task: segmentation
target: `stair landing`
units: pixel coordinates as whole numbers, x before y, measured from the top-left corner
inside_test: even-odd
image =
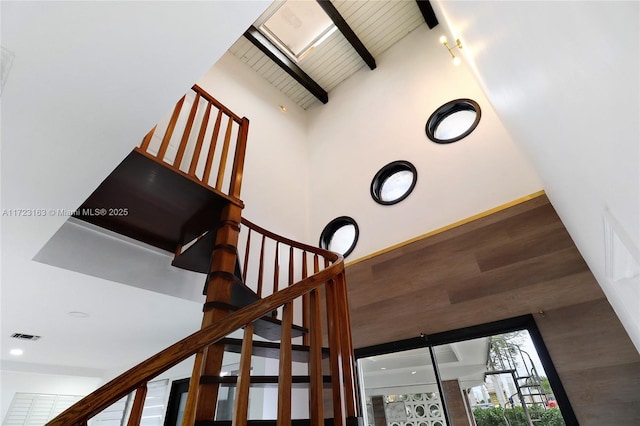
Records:
[[[133,150],[87,199],[79,208],[75,217],[85,221],[173,253],[179,245],[189,242],[214,226],[223,208],[230,203],[241,203],[212,188],[207,187],[186,175],[178,172],[140,152]]]

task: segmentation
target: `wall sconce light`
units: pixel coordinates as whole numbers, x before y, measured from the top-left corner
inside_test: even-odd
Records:
[[[440,37],[439,41],[446,47],[450,54],[452,58],[454,65],[459,65],[461,61],[460,58],[455,55],[453,51],[457,46],[458,50],[463,48],[460,40],[456,38],[456,44],[452,47],[450,47],[445,36],[444,35]]]

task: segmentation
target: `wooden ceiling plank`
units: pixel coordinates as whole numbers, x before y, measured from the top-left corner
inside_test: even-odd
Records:
[[[322,64],[315,74],[318,80],[325,80],[337,71],[339,71],[350,58],[356,58],[362,61],[361,57],[350,49],[335,49],[322,63]]]
[[[407,24],[397,28],[393,31],[387,33],[386,37],[377,39],[375,42],[371,43],[372,51],[376,53],[376,54],[380,54],[385,51],[418,27],[418,26],[423,24],[423,20],[421,16],[418,19],[410,22],[404,23]]]
[[[331,19],[344,36],[369,67],[372,70],[376,68],[376,61],[353,30],[334,6],[330,0],[317,0],[317,2],[320,6]]]
[[[266,55],[275,62],[286,72],[322,102],[326,104],[328,101],[328,93],[310,77],[287,56],[282,52],[252,25],[244,34],[245,37]]]
[[[347,19],[361,8],[365,6],[366,2],[360,1],[334,1],[333,3],[336,8],[341,14],[345,19]]]
[[[364,64],[359,57],[357,60],[353,60],[350,64],[343,66],[341,72],[333,76],[325,85],[328,89],[326,90],[331,90],[341,83],[343,81],[363,67]]]

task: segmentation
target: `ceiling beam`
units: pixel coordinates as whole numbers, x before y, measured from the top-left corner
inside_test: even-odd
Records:
[[[351,28],[331,2],[330,0],[317,0],[317,2],[356,51],[361,57],[371,70],[376,69],[376,63],[374,58]]]
[[[244,37],[282,68],[286,72],[325,105],[328,101],[328,93],[310,77],[293,61],[279,49],[255,27],[251,26],[244,34]]]
[[[416,0],[419,8],[430,30],[434,28],[434,27],[438,25],[438,21],[434,11],[431,5],[429,0]]]

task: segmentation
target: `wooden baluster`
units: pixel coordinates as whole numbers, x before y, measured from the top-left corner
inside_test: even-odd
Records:
[[[234,159],[234,163],[230,185],[229,193],[232,197],[239,198],[240,194],[244,164],[248,134],[249,120],[244,116],[240,124],[240,129],[238,135]]]
[[[190,111],[183,135],[175,158],[173,164],[174,168],[180,169],[180,168],[184,154],[193,125],[199,104],[200,94],[197,92]]]
[[[160,161],[164,161],[164,157],[166,153],[167,149],[178,119],[181,109],[185,99],[186,95],[178,101],[170,119],[170,121],[164,136],[160,147],[158,152],[157,157]]]
[[[218,171],[215,188],[221,191],[222,189],[222,184],[228,155],[231,136],[234,121],[233,121],[232,117],[229,117],[222,150],[220,161],[220,165]]]
[[[288,302],[283,306],[281,331],[280,354],[278,390],[278,409],[277,426],[291,426],[291,420],[292,367],[292,338],[291,334],[293,323],[293,302]]]
[[[324,412],[322,362],[322,311],[320,290],[314,288],[309,295],[310,315],[308,327],[310,331],[309,333],[310,359],[309,367],[310,385],[310,392],[309,399],[311,426],[324,426]],[[319,261],[317,253],[314,257],[314,273],[319,272]]]
[[[196,177],[196,172],[204,139],[208,125],[210,115],[211,107],[211,103],[208,103],[201,124],[200,129],[192,157],[188,173],[191,177]]]
[[[234,407],[233,415],[232,426],[243,426],[247,424],[249,403],[249,393],[251,378],[251,369],[253,330],[253,324],[251,323],[244,328],[244,335],[241,352],[240,362]]]
[[[302,327],[309,329],[310,317],[310,294],[308,293],[302,296]],[[308,278],[307,252],[303,250],[302,255],[302,279]],[[310,336],[308,332],[303,335],[303,345],[309,345]]]
[[[288,270],[288,274],[287,287],[288,287],[294,284],[294,277],[295,273],[294,262],[294,250],[293,246],[289,246]],[[294,310],[294,303],[292,300],[291,305],[292,313]]]
[[[157,125],[151,129],[143,139],[140,149],[144,152],[147,152],[148,150],[149,145],[152,139],[154,133],[157,127]]]
[[[294,282],[295,269],[294,266],[294,250],[293,246],[290,246],[289,254],[289,258],[288,262],[289,262],[288,280],[288,284],[289,286],[293,284]]]
[[[130,415],[126,426],[138,426],[141,420],[146,396],[147,392],[147,386],[148,385],[144,384],[137,389],[135,396],[134,401]]]
[[[280,242],[276,241],[276,246],[274,262],[274,274],[273,289],[273,293],[277,292],[279,288],[279,243]]]
[[[183,419],[182,426],[189,426],[195,424],[196,409],[199,393],[199,381],[202,374],[202,370],[204,358],[204,350],[200,350],[196,354],[194,362],[194,367],[192,371],[192,375],[190,379],[189,386]]]
[[[211,138],[204,171],[203,176],[202,182],[209,185],[210,174],[214,155],[221,124],[222,114],[222,110],[219,110],[217,116]]]
[[[245,283],[246,285],[247,279],[247,273],[249,258],[250,252],[251,236],[251,232],[252,232],[251,228],[248,228],[248,233],[245,248],[245,253],[242,273],[243,283]]]
[[[260,256],[259,263],[258,278],[257,291],[257,295],[262,298],[263,284],[264,261],[264,257],[265,241],[266,237],[264,234],[262,237]]]
[[[341,354],[345,388],[346,417],[356,417],[357,405],[357,388],[355,380],[356,374],[355,360],[353,354],[353,349],[352,336],[350,324],[350,316],[345,276],[343,271],[334,281],[336,297],[336,310],[338,314],[337,320],[339,321],[342,354]]]
[[[340,334],[341,330],[339,325],[337,308],[336,304],[337,300],[334,280],[330,280],[325,286],[327,318],[328,336],[332,382],[333,409],[334,415],[334,426],[345,426],[344,412],[345,414],[345,400],[344,396],[342,360],[341,359],[343,349],[341,348],[342,340]],[[325,258],[325,268],[329,266],[329,262]]]

